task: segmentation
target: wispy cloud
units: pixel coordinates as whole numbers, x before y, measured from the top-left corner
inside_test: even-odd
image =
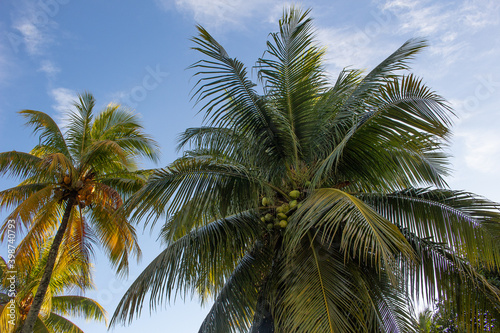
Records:
[[[68,124],[67,116],[67,112],[72,109],[74,101],[77,99],[77,93],[73,90],[66,88],[61,87],[53,89],[48,94],[53,98],[55,102],[52,106],[58,113],[56,120],[61,128],[63,128]]]
[[[42,33],[41,29],[36,26],[29,18],[23,17],[16,22],[13,26],[21,35],[27,52],[31,55],[37,55],[41,54],[45,46],[50,42],[51,38],[46,34]]]
[[[58,26],[54,18],[59,13],[60,7],[59,2],[55,1],[49,5],[43,1],[21,0],[15,4],[17,9],[12,12],[12,25],[13,31],[10,35],[11,44],[17,53],[20,44],[24,44],[25,49],[30,55],[37,56],[46,52],[50,44],[54,42],[54,33]]]
[[[498,173],[498,166],[500,163],[500,133],[491,131],[477,130],[471,130],[466,132],[457,133],[457,137],[462,138],[465,143],[465,149],[464,156],[466,165],[472,169],[483,173],[494,174]]]
[[[175,7],[178,10],[187,12],[193,15],[194,20],[203,25],[210,27],[220,27],[224,25],[239,26],[242,24],[242,20],[267,11],[265,9],[271,7],[277,2],[272,0],[187,0],[156,0],[156,2],[163,10],[170,10]]]
[[[374,36],[368,35],[358,27],[347,27],[345,28],[322,28],[318,30],[317,37],[321,45],[327,47],[326,64],[331,66],[330,70],[337,72],[346,67],[365,69],[369,69],[388,55],[387,51],[388,47],[395,49],[396,45],[386,45],[391,43],[377,44],[378,39]]]
[[[38,70],[38,71],[46,73],[48,76],[52,77],[56,74],[60,72],[60,68],[55,65],[52,61],[48,60],[43,60],[41,63],[40,67]]]
[[[397,20],[397,25],[393,27],[400,33],[426,37],[432,39],[432,45],[429,51],[437,56],[443,57],[449,65],[461,57],[470,44],[463,38],[469,36],[482,29],[499,25],[498,18],[500,14],[500,2],[493,0],[481,0],[458,2],[437,2],[429,0],[417,0],[413,1],[401,0],[387,0],[380,3],[380,9],[393,15]]]

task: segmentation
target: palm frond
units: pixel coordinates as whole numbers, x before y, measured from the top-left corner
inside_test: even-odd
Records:
[[[366,292],[357,285],[360,275],[356,276],[356,266],[346,262],[343,255],[335,251],[330,252],[312,235],[308,233],[305,238],[301,238],[294,251],[282,265],[281,288],[283,295],[277,299],[276,304],[275,316],[279,332],[363,332],[367,331],[363,315],[366,311]]]
[[[225,49],[203,28],[198,25],[199,36],[192,39],[197,46],[193,48],[207,56],[212,60],[202,60],[189,67],[200,70],[194,75],[201,77],[196,84],[194,95],[198,102],[205,103],[200,110],[206,110],[206,117],[211,127],[226,127],[236,130],[243,135],[249,135],[266,147],[275,164],[283,157],[279,139],[276,135],[277,122],[266,107],[266,101],[258,95],[254,89],[255,85],[247,77],[247,72],[243,64],[239,61],[229,57]]]
[[[118,305],[111,321],[112,326],[119,322],[131,321],[136,316],[140,315],[146,295],[150,291],[150,309],[154,309],[164,300],[169,301],[178,295],[185,297],[187,293],[197,292],[202,298],[213,296],[223,289],[225,281],[232,273],[237,263],[254,242],[258,234],[262,232],[259,221],[252,213],[248,212],[216,221],[193,231],[171,244],[150,263],[129,288]]]
[[[272,41],[267,42],[267,50],[265,55],[269,55],[270,59],[260,58],[256,64],[259,71],[259,76],[264,83],[269,102],[286,121],[287,126],[282,128],[281,135],[284,141],[293,155],[289,157],[291,164],[297,166],[300,157],[308,153],[309,142],[316,133],[316,128],[317,123],[316,114],[310,112],[317,98],[324,90],[325,79],[323,74],[321,62],[324,51],[315,45],[314,38],[314,32],[311,20],[308,16],[309,11],[303,12],[293,8],[285,11],[280,22],[280,32],[271,34]]]
[[[456,253],[461,253],[474,265],[484,265],[491,267],[498,265],[499,259],[498,234],[500,226],[500,209],[498,204],[467,192],[442,189],[427,189],[410,189],[389,194],[364,194],[359,196],[376,209],[379,213],[403,228],[407,229],[422,238],[428,238],[434,242],[446,244]]]
[[[8,174],[18,178],[22,178],[31,177],[39,174],[45,172],[40,166],[42,159],[32,154],[14,151],[0,153],[0,174]]]
[[[77,325],[65,318],[55,313],[51,313],[45,321],[45,322],[47,326],[52,328],[52,329],[51,333],[84,333]]]
[[[39,146],[43,146],[46,153],[63,153],[67,158],[71,158],[66,141],[59,127],[56,123],[50,116],[43,112],[32,110],[24,110],[19,112],[24,117],[27,119],[26,125],[34,127],[34,134],[39,133]]]
[[[234,333],[248,330],[253,318],[260,288],[263,282],[263,276],[269,271],[273,253],[272,250],[261,245],[257,245],[242,258],[220,291],[212,307],[203,322],[198,333]]]
[[[223,215],[227,214],[229,207],[234,211],[240,211],[255,207],[257,200],[253,195],[255,188],[259,186],[259,179],[242,165],[226,163],[211,159],[202,159],[182,158],[177,160],[167,168],[159,170],[153,174],[143,188],[134,195],[126,204],[128,209],[135,208],[133,218],[139,219],[146,217],[156,219],[163,213],[173,214],[192,199],[192,193],[203,193],[195,209],[201,212],[216,204],[220,207],[215,211],[220,211]]]
[[[448,127],[450,122],[450,108],[441,97],[434,93],[419,80],[411,75],[401,78],[396,78],[379,89],[378,94],[366,101],[361,113],[351,115],[355,120],[328,155],[323,160],[319,166],[314,177],[316,183],[334,173],[347,178],[354,174],[368,184],[397,184],[401,188],[416,184],[445,185],[443,177],[447,172],[445,155],[440,154],[442,143],[449,135]],[[359,165],[371,166],[365,168]]]
[[[334,243],[336,239],[346,260],[351,260],[355,258],[366,265],[372,265],[385,271],[390,277],[393,270],[394,256],[398,254],[410,260],[414,257],[413,251],[397,227],[359,199],[339,189],[318,189],[290,219],[290,225],[284,237],[291,252],[311,230],[323,229],[323,241]]]
[[[68,295],[66,296],[56,296],[52,298],[52,311],[64,316],[69,316],[80,317],[97,321],[103,321],[107,323],[106,316],[106,312],[100,304],[93,300],[82,296]]]

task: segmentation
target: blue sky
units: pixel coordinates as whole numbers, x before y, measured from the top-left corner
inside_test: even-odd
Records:
[[[237,57],[251,67],[264,51],[268,33],[277,30],[277,21],[286,3],[268,0],[177,0],[136,1],[17,0],[0,2],[0,151],[28,151],[37,142],[16,112],[23,109],[44,110],[64,125],[63,113],[68,109],[77,93],[87,90],[93,93],[100,108],[111,102],[121,103],[140,112],[146,130],[162,145],[161,167],[176,159],[175,142],[177,134],[187,127],[199,125],[202,119],[190,97],[190,91],[195,82],[188,66],[200,59],[189,39],[196,33],[195,24],[201,24],[211,32],[233,57]],[[326,68],[334,78],[341,68],[348,66],[368,70],[381,61],[409,38],[420,36],[428,38],[430,46],[415,59],[413,72],[449,101],[457,114],[452,142],[449,148],[454,171],[447,181],[452,188],[470,190],[500,203],[500,129],[500,2],[493,0],[433,1],[420,0],[332,1],[317,1],[296,2],[303,8],[311,8],[318,29],[317,40],[327,48]],[[188,300],[184,303],[181,299],[150,316],[146,308],[141,318],[127,327],[116,326],[115,332],[159,331],[172,332],[196,332],[208,308],[202,309],[196,300]],[[154,231],[151,235],[148,228],[140,238],[144,255],[140,264],[133,266],[128,280],[116,279],[105,258],[98,254],[95,267],[97,290],[87,294],[103,304],[110,314],[128,286],[144,267],[161,250]],[[85,332],[106,332],[105,326],[76,321]],[[0,190],[15,185],[15,180],[1,178]],[[2,243],[0,254],[6,252]]]

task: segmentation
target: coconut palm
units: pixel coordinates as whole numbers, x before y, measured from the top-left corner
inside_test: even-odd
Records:
[[[39,135],[39,143],[28,153],[13,151],[0,153],[0,174],[9,174],[21,178],[22,182],[17,186],[0,192],[0,206],[13,209],[1,229],[3,241],[8,231],[10,220],[14,220],[17,232],[25,228],[27,232],[18,249],[21,255],[17,261],[21,264],[35,253],[34,249],[54,234],[43,277],[36,291],[31,308],[22,331],[31,333],[46,293],[61,242],[65,239],[75,239],[82,254],[89,257],[93,250],[93,243],[99,243],[119,273],[126,273],[130,255],[139,256],[140,252],[134,228],[130,225],[125,215],[116,213],[125,198],[143,185],[147,171],[137,171],[137,159],[142,156],[153,160],[157,159],[155,142],[143,132],[136,115],[113,104],[108,105],[101,113],[94,115],[95,100],[91,94],[85,92],[74,105],[74,110],[69,115],[66,130],[64,134],[50,115],[39,111],[25,110],[20,112],[27,120],[27,125],[34,127],[34,132]]]
[[[442,151],[450,135],[449,129],[452,112],[446,102],[412,74],[408,74],[409,62],[426,44],[424,40],[410,39],[367,74],[355,69],[344,69],[335,82],[329,84],[322,59],[325,51],[316,43],[309,13],[291,8],[285,11],[277,32],[270,35],[266,52],[256,65],[263,93],[248,78],[245,66],[225,51],[204,28],[198,27],[199,35],[192,40],[205,58],[193,65],[199,79],[194,91],[205,117],[204,127],[187,129],[180,137],[179,148],[185,150],[183,156],[164,169],[156,171],[144,186],[125,204],[137,219],[145,218],[152,223],[162,216],[168,218],[161,235],[167,246],[144,270],[126,292],[114,313],[112,324],[129,321],[138,316],[149,292],[151,310],[163,301],[196,293],[204,303],[214,299],[214,303],[198,332],[413,332],[417,326],[412,305],[414,299],[461,296],[455,307],[482,306],[492,309],[498,302],[497,290],[476,272],[475,266],[498,263],[499,212],[495,203],[468,193],[449,189],[443,179],[448,172],[447,155]]]
[[[63,332],[68,333],[79,333],[83,332],[79,327],[64,316],[82,317],[88,320],[106,321],[106,314],[104,309],[95,301],[80,295],[65,295],[68,291],[76,289],[82,291],[92,287],[90,267],[86,258],[70,244],[66,244],[57,257],[50,283],[42,306],[42,310],[39,314],[34,327],[34,332],[53,333]],[[40,249],[36,249],[29,261],[23,260],[23,266],[15,264],[10,268],[8,262],[15,262],[18,257],[23,254],[19,253],[7,262],[0,257],[0,331],[7,333],[19,332],[23,323],[26,318],[33,300],[33,296],[41,280],[49,252],[49,246],[42,245]],[[15,285],[15,289],[11,288],[11,284]]]

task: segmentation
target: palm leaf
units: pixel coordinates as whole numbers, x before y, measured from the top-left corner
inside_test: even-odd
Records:
[[[226,279],[236,267],[236,263],[243,257],[245,252],[255,239],[260,230],[258,221],[252,213],[248,212],[243,214],[224,218],[193,231],[171,244],[150,263],[129,288],[117,307],[111,321],[111,325],[121,322],[129,321],[140,314],[146,294],[150,291],[150,309],[155,309],[157,303],[166,300],[170,300],[178,295],[185,297],[187,293],[198,292],[202,298],[216,294],[223,289]]]

